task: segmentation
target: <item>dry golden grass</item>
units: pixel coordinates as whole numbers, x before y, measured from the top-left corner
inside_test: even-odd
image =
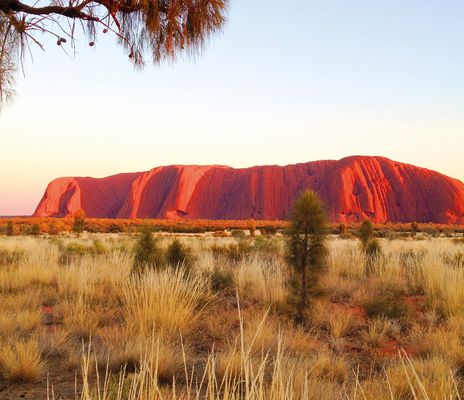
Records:
[[[40,380],[45,371],[44,357],[51,357],[53,367],[72,368],[83,361],[77,381],[80,400],[215,399],[330,399],[458,399],[464,396],[464,283],[459,255],[463,247],[447,239],[401,240],[381,240],[382,256],[375,262],[370,275],[365,274],[364,259],[357,240],[329,239],[329,263],[320,280],[320,292],[310,302],[306,325],[295,326],[288,311],[289,271],[283,262],[281,242],[264,256],[249,252],[237,263],[211,253],[211,246],[237,243],[233,238],[181,238],[195,254],[196,261],[189,273],[179,270],[149,271],[139,276],[130,275],[132,238],[118,235],[104,236],[85,234],[80,239],[64,237],[51,242],[43,238],[0,238],[0,248],[23,254],[17,262],[0,266],[0,375],[10,381]],[[387,294],[387,300],[407,304],[408,312],[399,316],[369,317],[364,305]],[[71,243],[88,248],[95,246],[95,239],[104,250],[69,258],[66,263],[59,262],[62,249]],[[397,353],[402,346],[407,350],[401,359]],[[237,312],[237,293],[242,309]]]
[[[455,382],[449,365],[441,358],[434,357],[427,359],[417,361],[413,363],[406,359],[399,365],[395,365],[387,368],[386,373],[387,381],[394,398],[411,398],[420,400],[437,399],[451,399],[456,397],[456,391]]]
[[[342,383],[346,381],[351,371],[351,369],[347,361],[343,356],[335,355],[334,353],[324,352],[319,352],[311,361],[309,372],[310,376],[314,379],[319,380],[326,380],[330,382],[335,382]]]
[[[95,334],[99,325],[102,320],[102,311],[100,307],[92,304],[83,294],[73,299],[64,299],[60,305],[59,310],[64,316],[64,324],[63,329],[71,336],[78,338],[88,338]]]
[[[21,337],[31,333],[34,330],[40,326],[42,322],[42,313],[37,309],[33,310],[25,309],[19,309],[15,311],[8,311],[4,310],[0,315],[0,337],[7,339],[13,337]]]
[[[333,338],[338,339],[345,337],[351,334],[355,328],[359,325],[352,313],[350,313],[347,309],[339,307],[331,303],[322,301],[314,301],[311,307],[310,316],[315,324],[320,327],[327,329],[330,334]]]
[[[235,269],[233,275],[235,284],[241,297],[259,301],[268,304],[279,304],[284,303],[288,295],[287,284],[288,279],[287,272],[285,265],[267,260],[256,255],[252,257],[243,258]]]
[[[382,317],[378,317],[380,318],[375,318],[369,321],[367,326],[367,330],[363,332],[361,336],[363,344],[368,347],[377,348],[388,338],[388,334],[393,331],[397,331],[397,329],[394,322]]]
[[[35,339],[14,339],[3,343],[0,355],[0,370],[2,375],[6,378],[12,381],[30,382],[36,380],[44,373],[44,368],[45,364],[41,354],[41,350],[38,341]]]
[[[123,304],[126,323],[128,327],[132,332],[140,334],[149,334],[153,331],[161,333],[167,336],[173,335],[186,334],[194,327],[206,305],[211,301],[210,285],[208,280],[202,276],[187,274],[180,270],[166,269],[162,271],[150,271],[140,276],[134,276],[122,283],[118,289],[119,295]]]

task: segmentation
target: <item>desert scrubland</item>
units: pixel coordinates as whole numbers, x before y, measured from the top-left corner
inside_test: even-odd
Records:
[[[0,398],[59,399],[367,399],[460,399],[464,394],[464,239],[422,236],[380,240],[382,254],[370,260],[368,270],[359,240],[349,235],[329,236],[326,265],[312,290],[304,324],[293,322],[291,272],[284,258],[284,236],[235,237],[224,238],[201,235],[197,237],[163,236],[156,240],[159,251],[158,266],[132,272],[137,235],[85,233],[81,235],[0,237]],[[181,264],[177,253],[165,254],[176,237],[180,243]]]

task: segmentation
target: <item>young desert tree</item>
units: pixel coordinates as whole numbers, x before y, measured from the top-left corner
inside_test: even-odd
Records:
[[[159,247],[156,239],[153,237],[152,228],[148,226],[144,226],[141,230],[134,250],[134,259],[132,271],[133,273],[140,274],[144,272],[148,268],[153,268],[162,266],[164,263],[164,255],[162,251]]]
[[[372,274],[374,267],[375,261],[381,253],[381,247],[379,241],[375,237],[375,233],[373,224],[369,219],[365,219],[362,224],[358,231],[358,236],[361,241],[362,247],[365,257],[365,271],[366,275]]]
[[[291,216],[291,226],[287,243],[287,259],[293,270],[293,280],[298,298],[297,303],[297,313],[296,318],[299,323],[304,322],[305,311],[308,304],[308,296],[311,288],[316,283],[319,272],[322,268],[326,257],[327,250],[325,244],[325,236],[327,231],[326,218],[322,203],[316,193],[308,190],[303,193],[296,201]]]
[[[40,42],[44,34],[52,37],[64,51],[74,53],[75,49],[77,31],[81,30],[87,38],[89,46],[94,46],[99,33],[113,35],[124,49],[128,57],[135,65],[140,66],[144,63],[144,56],[148,53],[156,63],[166,59],[173,59],[180,52],[193,54],[204,46],[210,34],[220,30],[224,23],[228,0],[69,0],[65,1],[47,0],[36,2],[24,2],[20,0],[0,0],[0,104],[12,96],[11,87],[13,83],[13,75],[18,63],[23,61],[25,50],[29,51],[33,45],[44,50],[44,43]]]
[[[358,236],[361,241],[361,242],[364,252],[367,248],[369,243],[374,237],[374,228],[372,223],[370,220],[366,219],[367,220],[364,220],[360,227],[358,231]]]

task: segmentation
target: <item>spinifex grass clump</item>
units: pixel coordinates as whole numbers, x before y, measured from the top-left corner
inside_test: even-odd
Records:
[[[108,249],[98,240],[94,240],[91,246],[74,241],[66,244],[56,240],[52,242],[57,244],[60,254],[58,259],[58,263],[62,265],[68,265],[76,262],[82,259],[87,256],[90,257],[97,257],[107,253]]]
[[[128,329],[134,333],[147,335],[153,331],[169,335],[185,334],[193,328],[202,311],[211,299],[209,280],[200,275],[187,274],[183,270],[164,269],[160,271],[152,270],[140,275],[133,276],[118,289],[120,298],[124,308],[125,318]]]
[[[37,380],[44,372],[44,368],[45,364],[42,357],[40,347],[38,341],[34,339],[19,339],[13,340],[2,345],[2,350],[0,354],[0,371],[2,375],[11,381],[20,382],[31,382]]]

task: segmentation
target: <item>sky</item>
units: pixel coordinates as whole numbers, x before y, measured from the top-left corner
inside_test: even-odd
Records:
[[[464,2],[460,0],[333,0],[326,2],[307,0],[231,0],[226,24],[222,32],[213,36],[203,52],[194,59],[185,57],[157,66],[148,63],[142,71],[135,71],[122,48],[108,35],[101,36],[94,47],[89,47],[83,38],[79,41],[77,54],[72,58],[65,55],[59,47],[45,39],[46,51],[33,49],[33,60],[26,59],[24,75],[18,73],[16,100],[0,112],[0,215],[27,215],[33,212],[50,180],[62,176],[105,176],[120,172],[143,171],[160,165],[181,164],[218,164],[242,167],[265,164],[283,165],[322,159],[338,159],[352,155],[378,155],[436,170],[464,181]]]

